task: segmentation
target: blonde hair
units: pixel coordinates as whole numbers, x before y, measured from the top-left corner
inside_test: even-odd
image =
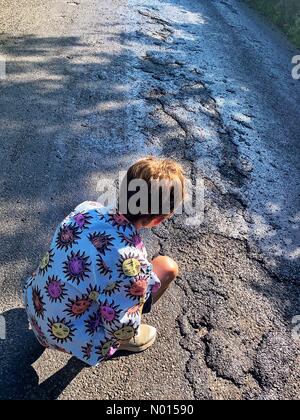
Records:
[[[123,215],[133,222],[141,219],[150,220],[160,215],[167,216],[173,212],[184,199],[185,189],[185,178],[184,171],[181,165],[175,161],[170,159],[153,157],[151,156],[140,160],[134,164],[128,169],[127,174],[121,185],[120,194],[126,194],[127,204],[130,199],[136,192],[129,189],[130,182],[134,180],[142,180],[146,182],[148,189],[148,212],[144,214],[140,212],[137,214],[132,214],[127,207],[127,212]],[[158,203],[156,214],[151,214],[152,197],[158,193]],[[169,203],[169,212],[164,212],[166,203]]]

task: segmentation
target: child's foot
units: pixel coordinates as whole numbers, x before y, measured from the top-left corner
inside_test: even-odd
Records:
[[[140,326],[138,335],[129,341],[125,342],[122,343],[118,350],[128,351],[133,352],[140,352],[144,351],[150,347],[155,341],[156,337],[156,328],[152,327],[152,326],[144,324],[141,324]]]

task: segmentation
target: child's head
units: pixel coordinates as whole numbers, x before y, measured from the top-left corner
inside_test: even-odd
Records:
[[[183,169],[180,164],[170,159],[147,157],[137,162],[129,168],[128,172],[121,185],[120,192],[120,211],[129,221],[140,226],[149,227],[156,226],[171,215],[184,199],[184,183],[185,181]]]

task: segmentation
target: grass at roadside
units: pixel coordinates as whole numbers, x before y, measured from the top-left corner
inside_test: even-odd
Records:
[[[263,14],[269,18],[285,32],[291,40],[294,43],[300,48],[300,0],[247,0],[248,4],[258,10]]]

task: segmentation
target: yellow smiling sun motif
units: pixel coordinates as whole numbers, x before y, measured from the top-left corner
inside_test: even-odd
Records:
[[[92,291],[89,295],[89,299],[93,301],[97,301],[98,297],[99,297],[99,293],[95,291]]]
[[[136,253],[130,252],[128,253],[124,253],[126,254],[120,256],[117,266],[119,277],[127,278],[128,277],[135,277],[139,275],[142,269],[142,261]]]
[[[140,261],[136,259],[132,258],[125,260],[122,265],[123,272],[126,276],[131,277],[137,276],[140,273],[141,265]]]
[[[43,274],[44,275],[48,270],[48,269],[52,267],[52,264],[54,255],[53,250],[51,250],[45,254],[42,258],[39,265],[39,272]]]
[[[133,338],[137,333],[138,328],[136,327],[134,327],[134,323],[131,322],[126,325],[125,325],[121,328],[113,332],[114,337],[118,340],[121,341],[127,341]]]
[[[106,296],[110,296],[115,293],[119,292],[121,287],[122,282],[120,281],[115,281],[110,283],[102,290],[104,291],[100,292]]]
[[[59,323],[56,323],[52,325],[52,329],[51,329],[54,336],[58,338],[63,340],[67,338],[69,336],[70,332],[70,331],[69,327],[68,327],[63,324]]]
[[[134,277],[140,274],[141,271],[143,267],[143,261],[140,257],[138,253],[130,252],[126,252],[122,255],[120,255],[119,260],[117,264],[117,270],[119,274],[119,278],[123,278]]]
[[[110,356],[110,354],[109,354],[111,350],[115,350],[120,346],[113,340],[108,340],[110,341],[103,342],[102,341],[98,347],[96,347],[96,355],[97,353],[100,357],[100,359],[103,358]]]
[[[40,262],[39,268],[42,270],[47,267],[47,266],[49,263],[50,258],[49,257],[49,253],[46,253],[42,258]]]
[[[86,293],[91,301],[96,302],[98,300],[100,293],[101,290],[100,287],[96,286],[93,286],[90,284],[86,291]]]
[[[52,318],[53,319],[48,319],[48,325],[49,329],[48,330],[52,338],[58,342],[59,343],[63,343],[68,341],[72,341],[72,339],[76,330],[73,326],[70,321],[68,323],[65,318],[61,319],[60,320],[58,316],[56,319]]]

